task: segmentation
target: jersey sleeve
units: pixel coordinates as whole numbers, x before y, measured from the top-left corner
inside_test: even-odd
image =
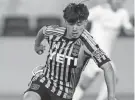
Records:
[[[101,11],[102,12],[99,5],[97,6],[96,6],[92,8],[89,9],[89,13],[88,20],[91,21],[98,19],[101,15]]]
[[[51,39],[54,35],[57,36],[62,36],[64,33],[66,28],[64,27],[60,27],[56,25],[49,25],[51,26],[46,26],[42,27],[42,31],[43,33],[45,38],[51,40]]]
[[[84,30],[86,31],[82,33],[84,34],[81,35],[82,42],[83,41],[86,48],[85,53],[86,51],[100,68],[103,64],[104,64],[110,61],[110,57],[109,59],[108,57],[104,52],[94,40],[93,38],[88,31]]]

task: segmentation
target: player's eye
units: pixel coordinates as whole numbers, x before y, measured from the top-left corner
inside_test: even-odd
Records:
[[[83,24],[81,23],[77,23],[78,26],[81,26]]]
[[[77,25],[80,26],[84,23],[82,22],[78,22]]]
[[[70,25],[74,25],[74,23],[67,23]]]

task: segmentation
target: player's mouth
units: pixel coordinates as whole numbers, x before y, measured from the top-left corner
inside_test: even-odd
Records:
[[[78,32],[73,32],[72,35],[74,37],[78,37]]]
[[[78,33],[77,32],[73,32],[72,35],[78,35]]]
[[[72,32],[72,34],[79,34],[77,33],[79,32],[76,31]]]

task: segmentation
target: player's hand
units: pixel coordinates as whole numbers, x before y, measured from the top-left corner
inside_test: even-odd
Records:
[[[36,46],[35,44],[35,52],[40,55],[44,53],[45,48],[46,47],[42,45]]]

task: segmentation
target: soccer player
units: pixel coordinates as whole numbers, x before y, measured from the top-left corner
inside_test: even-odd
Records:
[[[65,20],[65,23],[66,27],[52,26],[45,26],[41,28],[37,35],[35,42],[35,49],[36,53],[41,54],[43,53],[44,47],[42,44],[42,42],[45,38],[48,42],[49,46],[49,54],[48,54],[45,66],[37,68],[36,69],[35,74],[32,78],[29,84],[29,87],[24,94],[23,99],[24,100],[72,100],[72,97],[79,80],[81,73],[85,67],[85,66],[90,58],[91,58],[95,61],[99,68],[101,68],[104,72],[106,83],[108,87],[108,100],[116,100],[115,97],[115,76],[114,71],[110,62],[111,61],[108,57],[101,49],[98,45],[93,39],[89,32],[85,30],[85,28],[87,24],[87,20],[89,13],[88,9],[84,4],[80,3],[79,4],[75,3],[71,3],[63,10],[64,14],[63,16]]]
[[[107,3],[100,5],[98,5],[94,7],[89,10],[90,14],[88,18],[88,20],[92,23],[91,30],[90,29],[91,34],[95,40],[96,42],[100,47],[106,54],[109,58],[111,57],[112,49],[120,32],[121,28],[125,29],[125,31],[130,33],[130,30],[133,30],[133,28],[130,22],[128,12],[123,8],[122,7],[123,0],[107,0]],[[95,63],[92,58],[90,60],[87,65],[81,76],[81,79],[74,95],[74,100],[81,100],[85,92],[91,85],[96,79],[102,71]],[[98,96],[96,100],[105,100],[107,96],[107,90],[105,82],[102,83],[101,88]],[[113,66],[114,70],[116,70],[113,62],[111,62]]]

